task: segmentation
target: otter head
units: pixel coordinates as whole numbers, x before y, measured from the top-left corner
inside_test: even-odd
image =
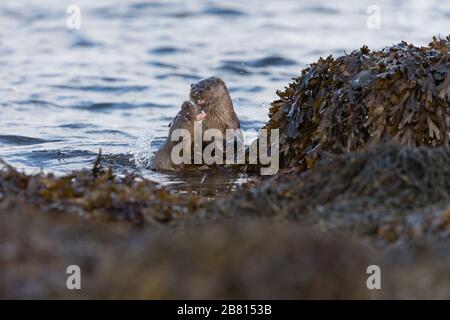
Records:
[[[179,129],[186,129],[190,131],[193,129],[193,125],[195,120],[199,120],[197,118],[196,112],[196,107],[191,103],[186,101],[182,105],[180,112],[179,112],[171,123],[169,133],[169,137],[174,130]]]
[[[213,109],[219,106],[223,108],[225,106],[233,108],[231,99],[227,88],[223,80],[217,77],[210,77],[200,81],[196,83],[191,84],[190,97],[191,101],[201,108],[207,113],[215,110]]]
[[[171,140],[172,135],[175,130],[179,129],[183,129],[188,130],[189,134],[193,137],[194,131],[194,121],[197,120],[198,114],[197,109],[192,103],[188,102],[183,102],[181,109],[171,122],[169,126],[170,126],[169,134],[165,142],[161,148],[155,152],[154,156],[150,164],[150,168],[154,170],[178,170],[178,166],[173,163],[171,156],[172,149],[177,142]]]

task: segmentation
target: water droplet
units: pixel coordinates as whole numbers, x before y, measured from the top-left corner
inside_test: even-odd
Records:
[[[241,71],[240,69],[240,73],[242,76],[245,72],[245,71],[243,68]],[[245,66],[245,62],[241,62],[241,66],[244,67]]]

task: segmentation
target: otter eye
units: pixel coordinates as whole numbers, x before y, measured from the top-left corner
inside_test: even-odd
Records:
[[[192,89],[195,85],[195,83],[191,83],[191,87]]]

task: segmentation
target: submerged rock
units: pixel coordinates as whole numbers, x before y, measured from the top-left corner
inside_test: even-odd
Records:
[[[301,75],[282,91],[277,92],[280,99],[273,102],[269,112],[270,119],[264,128],[280,130],[280,157],[282,167],[298,166],[305,169],[314,167],[317,157],[325,151],[340,153],[360,150],[366,146],[395,139],[403,144],[416,146],[423,145],[435,146],[449,144],[450,136],[450,36],[445,39],[434,39],[427,47],[416,47],[405,42],[377,51],[371,51],[365,46],[358,50],[336,59],[330,56],[325,59],[320,59],[302,71]]]

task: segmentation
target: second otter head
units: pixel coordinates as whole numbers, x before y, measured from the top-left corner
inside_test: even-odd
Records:
[[[192,103],[186,101],[186,102],[183,103],[180,111],[173,120],[170,125],[169,136],[170,138],[170,135],[174,130],[179,129],[186,129],[190,131],[193,129],[193,125],[195,120],[197,120],[196,117],[197,111],[195,107]]]
[[[207,109],[215,105],[223,103],[224,99],[231,104],[231,99],[227,88],[223,80],[217,77],[210,77],[199,81],[199,82],[191,84],[190,98],[195,104],[204,109]]]

